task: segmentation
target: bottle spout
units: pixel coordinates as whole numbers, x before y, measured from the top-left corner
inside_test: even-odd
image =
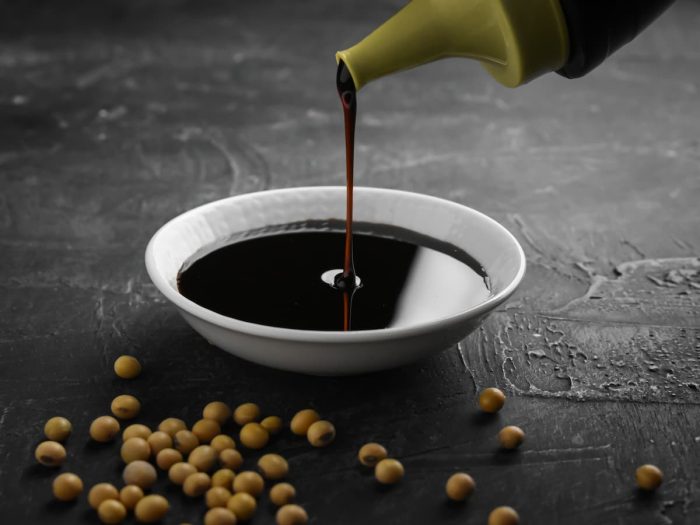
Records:
[[[478,60],[496,80],[509,87],[515,87],[544,73],[558,69],[565,64],[568,54],[568,36],[564,17],[558,0],[530,0],[526,2],[503,0],[413,0],[391,18],[357,44],[336,54],[336,60],[343,62],[351,74],[357,91],[371,80],[446,57],[464,57]]]

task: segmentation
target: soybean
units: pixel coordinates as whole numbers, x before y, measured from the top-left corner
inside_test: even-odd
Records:
[[[284,478],[288,473],[289,469],[287,460],[279,454],[265,454],[259,459],[257,464],[259,469],[264,477],[269,480],[278,480]]]
[[[115,499],[107,499],[101,503],[97,509],[98,516],[102,523],[109,524],[117,524],[122,522],[126,518],[127,510],[123,504],[123,503]]]
[[[122,444],[120,454],[123,461],[128,464],[137,460],[148,460],[151,454],[151,448],[147,441],[140,437],[134,437],[127,440]]]
[[[358,453],[358,458],[361,464],[369,467],[373,467],[380,461],[388,457],[387,450],[381,444],[375,443],[367,443],[361,447]]]
[[[37,446],[35,450],[35,458],[42,465],[50,467],[59,467],[65,462],[66,456],[66,451],[62,444],[55,441],[44,441]]]
[[[327,446],[335,439],[336,433],[334,425],[328,421],[322,420],[313,423],[308,429],[307,434],[307,438],[310,444],[315,447],[323,447]]]
[[[167,433],[161,430],[154,432],[147,438],[147,440],[150,446],[153,454],[157,455],[160,451],[166,448],[173,448],[173,440],[171,436]]]
[[[204,525],[236,525],[237,521],[236,515],[226,508],[219,507],[211,509],[205,514]]]
[[[183,457],[182,453],[177,450],[171,448],[167,448],[162,450],[157,454],[156,459],[156,463],[159,468],[165,471],[169,471],[170,468],[175,464],[183,461]]]
[[[227,489],[231,489],[233,480],[235,478],[235,474],[232,469],[224,468],[219,470],[218,470],[211,476],[212,482],[212,486],[217,487],[223,487]]]
[[[501,410],[505,402],[505,395],[499,388],[491,387],[482,391],[479,396],[479,405],[482,411],[489,413],[495,413]]]
[[[191,452],[188,458],[188,462],[197,468],[200,472],[208,472],[215,466],[218,455],[212,447],[207,445],[200,445]]]
[[[656,465],[646,464],[637,468],[635,474],[636,482],[639,488],[643,490],[650,491],[656,490],[660,486],[663,481],[663,473]]]
[[[506,506],[501,506],[492,510],[488,518],[488,525],[517,525],[519,522],[519,515],[513,508]]]
[[[219,434],[211,440],[210,445],[218,452],[227,449],[235,449],[236,447],[235,441],[229,436],[223,434]]]
[[[197,472],[197,468],[189,463],[184,462],[180,462],[171,466],[168,472],[168,476],[171,482],[177,485],[182,485],[189,476]]]
[[[190,497],[198,497],[205,493],[211,486],[211,478],[205,473],[199,471],[188,476],[183,483],[183,492]]]
[[[235,493],[244,492],[249,494],[254,497],[258,497],[262,492],[264,488],[264,480],[257,472],[251,471],[245,471],[236,475],[233,481],[233,489]]]
[[[251,422],[257,421],[260,417],[260,409],[258,405],[254,403],[245,403],[238,406],[235,410],[233,414],[233,418],[236,423],[241,426]]]
[[[114,437],[120,432],[120,424],[113,416],[101,416],[92,421],[90,426],[89,433],[92,439],[98,442],[106,443],[114,439]]]
[[[133,510],[138,502],[145,496],[142,489],[136,485],[127,485],[119,491],[119,499],[124,505],[127,510]]]
[[[241,443],[246,447],[250,449],[255,449],[255,450],[263,448],[269,442],[269,432],[258,423],[254,422],[251,422],[244,425],[240,432],[239,438]]]
[[[159,495],[147,495],[140,500],[136,505],[135,510],[135,516],[138,521],[145,523],[152,523],[161,520],[167,513],[170,507],[167,499]]]
[[[157,473],[152,464],[142,460],[137,460],[125,465],[122,476],[125,484],[129,485],[131,484],[136,485],[143,489],[147,489],[153,486],[157,478]]]
[[[62,473],[53,480],[52,485],[53,496],[60,501],[71,501],[76,499],[83,490],[83,482],[76,474],[70,473]]]
[[[48,440],[60,442],[64,441],[70,434],[72,430],[72,425],[69,420],[63,417],[57,416],[49,419],[45,424],[44,429],[44,433]]]
[[[192,433],[199,439],[200,443],[209,443],[216,436],[221,433],[221,428],[218,422],[212,419],[201,419],[195,423],[192,428]]]
[[[209,403],[204,407],[202,415],[203,419],[211,419],[217,421],[221,426],[232,416],[232,410],[226,403],[219,401],[214,401]]]
[[[132,356],[122,355],[115,360],[114,365],[114,370],[116,375],[121,378],[128,379],[132,379],[141,374],[142,367],[138,359]]]
[[[305,525],[308,521],[308,516],[305,510],[300,506],[293,504],[288,504],[279,508],[276,515],[276,519],[277,525]]]
[[[448,498],[453,501],[463,501],[469,497],[473,491],[476,485],[473,479],[470,475],[463,472],[458,472],[451,476],[446,483],[445,490]]]
[[[279,433],[282,429],[283,425],[282,419],[277,416],[268,416],[263,419],[260,423],[262,427],[266,429],[271,435],[275,435]]]
[[[279,507],[291,503],[296,498],[296,490],[290,483],[282,482],[275,485],[270,489],[269,496],[270,501],[275,505]]]
[[[307,431],[312,424],[320,420],[320,415],[314,409],[305,409],[296,413],[293,417],[290,423],[291,432],[297,435],[303,436],[307,435]]]
[[[131,395],[125,394],[124,395],[120,395],[114,398],[111,404],[111,412],[117,417],[121,419],[132,419],[138,415],[141,409],[141,403],[137,398]]]
[[[228,501],[226,506],[228,510],[234,513],[236,517],[242,521],[246,521],[251,519],[255,513],[257,508],[257,503],[254,497],[245,492],[240,492],[233,495]]]
[[[404,467],[398,460],[386,458],[378,462],[375,467],[375,477],[381,484],[394,484],[400,481],[404,475]]]
[[[226,507],[228,501],[232,495],[230,491],[226,488],[218,486],[213,486],[212,488],[208,489],[205,495],[205,501],[208,508],[222,507]]]
[[[88,493],[88,503],[93,509],[97,509],[103,501],[110,499],[119,499],[119,492],[115,486],[109,483],[98,483],[92,487]]]
[[[525,435],[522,429],[516,426],[506,426],[498,433],[498,438],[502,448],[512,450],[520,446],[524,440]]]
[[[146,440],[150,437],[152,433],[151,429],[147,426],[142,424],[132,424],[126,427],[122,433],[122,440],[125,441],[133,437],[139,437]]]
[[[243,458],[239,451],[234,449],[224,449],[219,454],[219,460],[223,467],[236,471],[239,470],[243,463]]]
[[[188,430],[180,430],[175,433],[173,440],[173,447],[183,454],[188,454],[200,444],[200,441],[194,433]]]
[[[167,418],[160,423],[157,429],[168,434],[172,439],[178,431],[187,429],[185,422],[178,418]]]

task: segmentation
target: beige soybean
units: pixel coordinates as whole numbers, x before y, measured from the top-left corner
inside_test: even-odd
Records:
[[[502,448],[510,450],[518,448],[524,440],[525,436],[523,430],[516,426],[506,426],[498,433],[498,439]]]
[[[235,449],[236,447],[235,441],[229,436],[223,434],[219,434],[211,440],[210,445],[218,452],[227,449]]]
[[[102,502],[109,499],[119,499],[119,492],[115,486],[109,483],[98,483],[92,487],[88,493],[88,503],[93,509],[97,509]]]
[[[144,497],[137,503],[134,511],[137,521],[144,523],[153,523],[162,519],[168,513],[170,506],[168,501],[164,496],[152,494]]]
[[[63,445],[55,441],[43,441],[35,448],[35,459],[42,465],[50,467],[57,467],[62,465],[65,461],[67,454]]]
[[[278,480],[283,478],[288,474],[289,470],[288,463],[286,459],[280,455],[276,454],[264,454],[258,461],[257,465],[264,478],[271,480]]]
[[[152,433],[151,429],[147,426],[142,424],[132,424],[126,427],[122,433],[122,440],[125,441],[133,437],[139,437],[147,440]]]
[[[282,482],[275,485],[270,489],[269,496],[270,501],[275,505],[279,507],[293,502],[296,496],[296,490],[290,483]]]
[[[307,435],[307,431],[312,424],[320,420],[320,415],[314,409],[305,409],[296,413],[293,417],[290,423],[291,432],[297,435],[303,436]]]
[[[44,429],[44,433],[48,440],[61,442],[68,438],[72,430],[72,425],[69,420],[63,417],[57,416],[49,419],[45,424]]]
[[[257,472],[251,471],[245,471],[236,475],[233,481],[233,489],[235,493],[244,492],[249,494],[254,497],[258,497],[264,489],[264,480]]]
[[[150,446],[146,440],[140,437],[133,437],[124,442],[121,447],[120,454],[123,461],[127,464],[137,460],[148,460],[151,454],[151,450]]]
[[[130,485],[136,485],[143,489],[147,489],[153,486],[157,479],[157,473],[152,464],[142,460],[137,460],[125,465],[122,476],[125,484]]]
[[[144,497],[143,490],[139,487],[135,485],[127,485],[119,491],[119,499],[123,504],[127,510],[133,510],[138,502]]]
[[[52,491],[55,498],[61,501],[71,501],[76,499],[80,495],[83,490],[83,482],[75,473],[62,473],[53,480],[52,485]]]
[[[217,507],[211,509],[205,514],[204,521],[204,525],[236,525],[237,521],[236,515],[226,508]]]
[[[488,525],[518,525],[519,521],[519,515],[513,508],[506,506],[501,506],[492,510],[488,518]]]
[[[137,398],[131,395],[126,394],[120,395],[114,398],[111,404],[111,410],[114,415],[115,416],[121,419],[132,419],[138,415],[141,409],[141,403]]]
[[[481,410],[487,413],[495,413],[501,410],[505,402],[505,394],[500,389],[493,387],[484,389],[480,394],[478,402]]]
[[[197,472],[192,474],[186,478],[183,484],[183,492],[190,497],[197,497],[203,495],[211,486],[211,478],[205,473],[201,472]]]
[[[89,430],[90,437],[95,441],[104,443],[113,440],[120,430],[120,424],[113,416],[101,416],[92,421]]]
[[[122,522],[127,516],[127,510],[121,501],[114,499],[108,499],[100,503],[97,509],[98,516],[101,522],[107,524],[117,524]]]
[[[251,519],[255,513],[257,508],[257,503],[254,497],[245,492],[240,492],[233,495],[228,501],[226,506],[228,510],[234,513],[237,518],[242,521],[247,521]]]
[[[171,417],[164,419],[159,425],[157,429],[168,434],[172,439],[178,431],[188,429],[184,421],[178,418]]]
[[[189,463],[184,462],[180,462],[171,466],[168,472],[168,476],[171,482],[177,485],[181,485],[185,482],[186,478],[193,474],[197,472],[197,468]]]
[[[161,430],[154,432],[146,439],[150,446],[153,454],[157,455],[160,451],[166,448],[173,448],[173,440],[171,436],[167,433]]]
[[[218,469],[211,477],[212,481],[212,486],[217,487],[223,487],[227,489],[232,489],[232,483],[235,476],[234,471],[228,468]]]
[[[396,459],[387,458],[382,460],[375,465],[375,477],[381,484],[394,484],[400,481],[404,475],[404,466]]]
[[[183,461],[183,456],[181,452],[177,450],[171,448],[167,448],[162,450],[157,454],[156,459],[156,463],[159,468],[165,471],[169,471],[170,468],[175,464]]]
[[[188,458],[188,462],[197,468],[200,472],[207,472],[213,469],[216,464],[218,455],[212,447],[207,445],[200,445],[191,452]]]
[[[257,450],[262,448],[269,442],[269,434],[259,423],[251,422],[244,425],[241,430],[239,436],[240,441],[246,448]]]
[[[198,446],[200,445],[200,441],[194,433],[188,430],[180,430],[173,436],[173,447],[183,454],[187,455]]]
[[[124,379],[132,379],[141,374],[142,367],[138,359],[132,356],[122,355],[117,358],[114,363],[114,371],[117,376]]]
[[[283,426],[283,422],[281,418],[277,416],[268,416],[263,419],[260,423],[262,427],[266,429],[271,435],[276,435],[282,430]]]
[[[214,401],[207,404],[203,409],[202,416],[205,419],[211,419],[217,421],[221,425],[225,424],[232,415],[232,410],[227,404],[221,401]]]
[[[233,414],[233,418],[236,423],[241,426],[251,422],[257,421],[260,417],[260,409],[258,405],[254,403],[245,403],[238,406],[235,410]]]
[[[226,488],[219,486],[213,486],[209,489],[208,489],[205,495],[205,501],[208,508],[222,507],[226,507],[228,501],[232,495],[230,491]]]
[[[380,444],[371,442],[366,444],[361,447],[358,453],[358,458],[361,464],[369,467],[373,467],[380,461],[388,457],[387,449]]]
[[[315,447],[323,447],[327,446],[335,440],[336,432],[334,425],[328,421],[321,420],[313,423],[307,430],[307,438],[310,444]]]
[[[652,491],[658,488],[663,483],[663,473],[656,465],[646,464],[637,468],[635,474],[636,483],[641,490]]]
[[[219,460],[222,466],[229,469],[233,470],[234,472],[240,469],[243,463],[243,458],[239,451],[235,449],[224,449],[219,454]]]
[[[288,504],[279,508],[276,515],[276,521],[277,525],[305,525],[308,521],[308,516],[305,510],[300,506],[293,504]]]
[[[463,501],[471,495],[476,485],[473,479],[469,474],[463,472],[459,472],[451,475],[446,483],[445,488],[446,494],[449,499],[453,501]]]
[[[219,423],[212,419],[201,419],[192,426],[192,433],[198,438],[200,443],[210,443],[213,438],[221,433],[221,428]]]

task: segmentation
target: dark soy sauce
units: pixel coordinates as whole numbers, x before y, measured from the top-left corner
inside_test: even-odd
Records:
[[[343,316],[344,330],[350,330],[351,324],[352,301],[357,284],[355,276],[353,245],[353,212],[354,166],[354,147],[355,127],[357,107],[356,90],[353,79],[344,63],[340,61],[337,69],[336,82],[337,89],[343,110],[344,120],[346,158],[346,213],[343,268],[343,272],[335,276],[334,285],[343,293]]]
[[[185,297],[206,308],[226,316],[261,325],[297,329],[328,331],[346,330],[343,305],[346,292],[341,293],[322,278],[344,255],[344,233],[339,223],[335,231],[311,231],[291,225],[280,231],[262,232],[257,236],[236,241],[199,258],[181,272],[178,279],[179,290]],[[486,274],[481,266],[467,254],[453,247],[408,231],[385,226],[370,225],[354,235],[354,246],[362,261],[362,286],[352,298],[352,330],[366,330],[415,325],[455,315],[486,300],[490,295]]]

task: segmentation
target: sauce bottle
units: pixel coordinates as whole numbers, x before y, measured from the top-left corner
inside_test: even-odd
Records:
[[[446,57],[465,57],[478,60],[497,81],[508,87],[516,87],[553,70],[568,78],[581,77],[596,67],[616,50],[633,39],[671,4],[674,0],[413,0],[359,43],[336,54],[336,59],[346,65],[358,90],[373,79]]]

